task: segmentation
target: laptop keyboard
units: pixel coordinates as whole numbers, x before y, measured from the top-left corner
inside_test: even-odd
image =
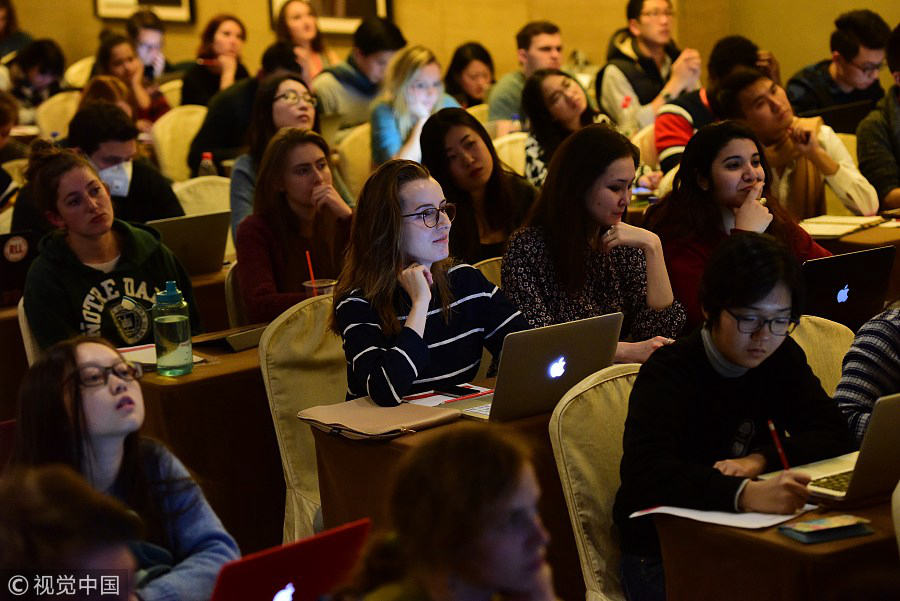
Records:
[[[848,471],[813,480],[810,484],[818,487],[836,491],[839,492],[846,492],[848,488],[853,471]]]
[[[486,404],[478,406],[467,408],[465,411],[468,413],[480,415],[489,416],[491,409],[491,403],[486,403]]]

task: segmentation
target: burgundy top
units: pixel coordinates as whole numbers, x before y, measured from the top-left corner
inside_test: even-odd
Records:
[[[263,217],[256,215],[247,216],[238,226],[236,239],[238,288],[241,294],[247,316],[251,323],[269,322],[292,306],[308,297],[302,282],[310,280],[305,254],[309,250],[316,278],[337,278],[342,265],[344,250],[349,240],[351,215],[336,220],[329,215],[317,214],[313,238],[303,238],[298,233],[287,248],[283,247],[276,232]]]

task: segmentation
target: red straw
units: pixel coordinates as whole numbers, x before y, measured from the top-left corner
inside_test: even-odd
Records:
[[[306,256],[310,277],[312,283],[313,291],[313,295],[316,296],[318,295],[317,288],[315,284],[315,278],[312,265],[311,258],[309,250],[306,251]]]

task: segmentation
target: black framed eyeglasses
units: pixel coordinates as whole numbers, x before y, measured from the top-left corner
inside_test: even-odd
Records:
[[[788,317],[780,317],[768,319],[764,319],[760,316],[756,315],[738,315],[728,309],[724,310],[735,319],[739,331],[746,334],[753,334],[759,331],[767,325],[772,334],[778,336],[785,336],[791,333],[796,326],[796,322]]]
[[[450,223],[454,220],[456,212],[456,204],[445,201],[439,208],[430,207],[415,213],[401,215],[405,218],[419,216],[426,227],[433,228],[437,226],[440,220],[440,213],[446,214]]]
[[[103,366],[90,364],[79,367],[71,377],[77,379],[81,385],[87,388],[102,386],[107,384],[110,374],[113,373],[120,379],[126,381],[133,381],[141,378],[143,374],[143,370],[140,364],[133,363],[126,361],[121,361],[109,366]]]
[[[285,100],[285,102],[291,105],[297,105],[303,102],[313,107],[317,107],[318,101],[316,97],[307,93],[299,93],[294,90],[288,90],[283,93],[275,96],[275,100]]]

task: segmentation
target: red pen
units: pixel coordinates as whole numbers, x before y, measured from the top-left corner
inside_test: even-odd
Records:
[[[769,430],[773,439],[775,445],[785,471],[789,470],[790,467],[780,440],[774,425],[771,419],[767,420]]]

